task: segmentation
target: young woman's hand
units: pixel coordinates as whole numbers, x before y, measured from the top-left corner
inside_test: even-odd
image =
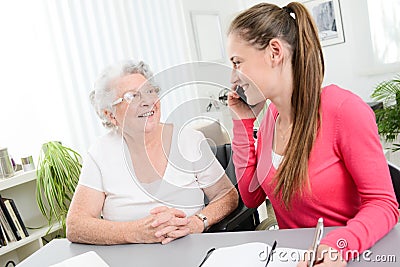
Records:
[[[241,119],[256,118],[263,108],[265,104],[265,100],[251,107],[239,98],[241,97],[234,91],[230,91],[228,94],[228,98],[227,102],[229,107],[231,111],[232,118],[235,119]]]
[[[319,244],[318,251],[316,257],[315,262],[313,266],[318,267],[343,267],[347,266],[347,262],[343,259],[339,251],[336,250],[326,245],[321,244],[320,246]],[[307,267],[308,265],[308,260],[310,259],[311,255],[311,251],[308,251],[305,256],[305,260],[298,263],[297,267]]]

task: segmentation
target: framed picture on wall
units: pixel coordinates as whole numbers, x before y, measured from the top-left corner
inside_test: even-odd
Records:
[[[322,46],[327,46],[346,42],[345,41],[339,0],[312,0],[310,1],[304,1],[303,3],[308,9],[316,22],[318,28],[320,41]]]
[[[225,60],[224,46],[223,42],[220,18],[219,14],[215,12],[191,11],[191,19],[193,30],[195,44],[199,61],[220,62],[224,62]]]

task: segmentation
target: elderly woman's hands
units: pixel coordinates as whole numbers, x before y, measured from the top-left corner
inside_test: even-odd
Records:
[[[178,238],[188,235],[191,231],[189,224],[189,219],[183,211],[173,208],[169,208],[165,206],[160,206],[162,207],[157,207],[151,210],[150,212],[154,219],[150,226],[157,230],[153,236],[158,239],[162,244],[166,244]]]

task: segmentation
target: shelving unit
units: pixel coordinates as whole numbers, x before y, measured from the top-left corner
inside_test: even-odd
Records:
[[[0,266],[4,266],[9,260],[13,260],[16,263],[18,263],[43,246],[42,238],[53,233],[61,228],[59,224],[53,226],[50,231],[45,217],[41,213],[36,203],[36,170],[26,172],[20,171],[12,177],[4,179],[0,179],[0,193],[2,197],[11,198],[13,199],[27,228],[28,228],[29,236],[16,242],[9,242],[8,245],[0,248]]]

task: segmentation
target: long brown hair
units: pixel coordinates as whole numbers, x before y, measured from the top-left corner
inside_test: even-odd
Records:
[[[290,209],[292,197],[297,193],[302,194],[304,186],[309,186],[308,173],[308,161],[317,133],[320,118],[319,112],[321,88],[324,74],[324,61],[321,46],[319,41],[317,28],[313,19],[305,7],[301,3],[293,2],[283,8],[267,3],[260,3],[239,14],[231,23],[228,33],[236,34],[248,43],[261,50],[267,47],[271,39],[277,38],[286,42],[291,47],[293,82],[293,90],[291,102],[294,113],[293,130],[285,150],[285,156],[275,176],[276,186],[273,195],[281,197],[286,208]]]

